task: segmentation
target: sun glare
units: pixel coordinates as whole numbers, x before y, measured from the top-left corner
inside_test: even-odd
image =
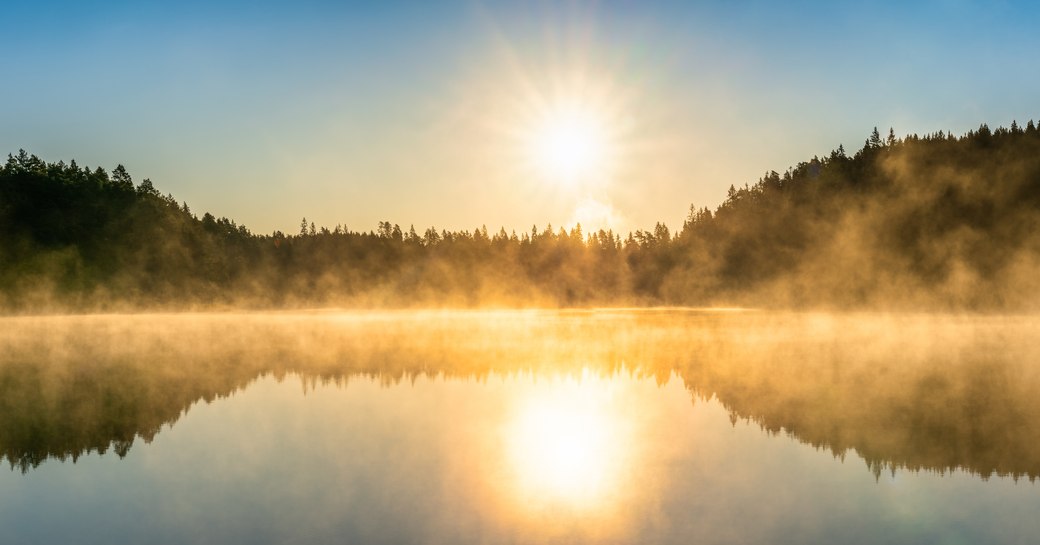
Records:
[[[620,469],[622,445],[617,442],[620,438],[608,395],[599,384],[561,383],[550,392],[529,399],[521,406],[507,432],[512,463],[523,496],[540,503],[562,504],[572,508],[591,508],[605,501]]]
[[[546,176],[557,181],[572,182],[602,173],[606,159],[607,145],[606,131],[602,123],[591,112],[575,107],[571,107],[560,111],[548,112],[531,134],[532,159],[538,169]]]
[[[596,201],[609,211],[616,193],[636,170],[635,158],[646,146],[638,138],[643,132],[637,106],[640,93],[632,86],[633,78],[620,79],[624,73],[593,51],[578,43],[567,45],[576,49],[561,57],[558,62],[528,63],[521,51],[514,50],[511,44],[503,41],[503,49],[493,72],[481,71],[466,88],[465,108],[460,108],[457,118],[469,120],[475,129],[474,167],[483,175],[497,173],[501,182],[509,184],[508,192],[524,200],[526,206],[535,206],[543,215],[552,214],[552,224],[574,226],[577,217],[588,215],[589,209],[577,210],[587,202]],[[592,218],[596,228],[620,230],[618,215],[605,213]],[[582,222],[583,231],[591,226]],[[464,149],[469,154],[469,144]]]

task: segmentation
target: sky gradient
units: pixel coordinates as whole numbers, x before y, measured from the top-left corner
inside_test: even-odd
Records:
[[[781,170],[839,146],[857,150],[874,126],[901,134],[947,130],[960,134],[985,122],[993,126],[1040,117],[1039,9],[1027,3],[950,1],[913,3],[757,2],[177,2],[38,2],[6,4],[0,23],[0,51],[6,52],[0,91],[0,153],[25,149],[49,161],[76,159],[79,164],[111,168],[122,162],[138,182],[146,177],[196,210],[229,217],[259,233],[296,232],[302,215],[319,224],[369,231],[381,220],[424,228],[529,230],[532,224],[610,226],[622,231],[653,227],[658,220],[678,229],[690,205],[717,207],[730,185],[753,183],[767,170]],[[538,112],[560,101],[587,104],[610,134],[609,165],[580,183],[557,184],[533,168],[525,155]]]

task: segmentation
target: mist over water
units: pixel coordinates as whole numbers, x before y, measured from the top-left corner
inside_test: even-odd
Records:
[[[337,539],[367,543],[568,542],[913,542],[965,538],[970,542],[1021,542],[1039,529],[1033,515],[1040,501],[1033,481],[1040,472],[1040,381],[1034,345],[1040,320],[1030,316],[838,314],[654,309],[583,311],[421,311],[61,316],[4,318],[0,333],[0,453],[12,469],[0,478],[0,525],[14,543],[117,535],[152,541],[292,542]],[[49,527],[31,523],[45,513],[79,513]]]
[[[1022,3],[814,3],[808,6],[730,2],[349,2],[179,3],[172,9],[56,0],[3,7],[0,40],[7,55],[0,118],[0,411],[0,544],[588,544],[1036,543],[1040,525],[1040,124],[1030,118],[1040,86],[1034,74],[1037,9]]]

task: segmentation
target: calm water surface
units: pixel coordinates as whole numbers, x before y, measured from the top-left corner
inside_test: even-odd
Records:
[[[1029,317],[887,316],[671,311],[593,311],[585,312],[436,312],[161,315],[9,318],[0,321],[0,454],[11,468],[0,471],[0,543],[1034,543],[1040,529],[1040,369],[1034,339],[1040,338],[1040,320]]]

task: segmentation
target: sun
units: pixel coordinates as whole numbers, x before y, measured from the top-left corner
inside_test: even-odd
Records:
[[[534,198],[543,199],[548,205],[557,207],[563,203],[577,203],[587,199],[602,199],[633,172],[634,158],[640,154],[643,145],[638,139],[643,132],[635,106],[639,95],[612,72],[578,62],[561,66],[531,67],[511,60],[503,63],[505,69],[491,77],[484,75],[472,85],[474,98],[463,101],[468,106],[458,112],[459,119],[471,119],[479,130],[468,152],[481,161],[472,163],[483,172],[501,172],[502,179]]]
[[[543,113],[529,134],[530,160],[542,175],[554,181],[572,183],[602,175],[606,168],[609,146],[608,132],[601,118],[587,107],[571,104],[554,108]]]

